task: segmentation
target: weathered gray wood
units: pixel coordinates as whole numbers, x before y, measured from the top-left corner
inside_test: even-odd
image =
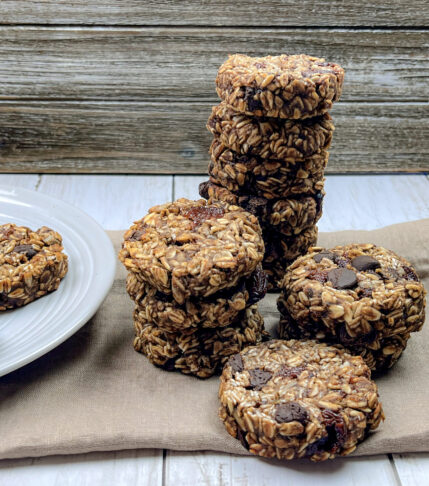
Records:
[[[401,0],[329,0],[302,0],[298,2],[294,0],[270,0],[261,2],[244,0],[217,0],[202,2],[198,0],[163,1],[147,0],[75,0],[71,2],[67,0],[1,0],[0,5],[0,23],[23,23],[76,24],[156,25],[163,24],[186,25],[232,25],[323,26],[389,26],[398,24],[404,26],[420,26],[428,23],[429,6],[426,0],[416,0],[406,3]]]
[[[315,54],[340,63],[346,68],[346,80],[343,92],[343,100],[427,101],[429,97],[429,31],[402,31],[277,29],[195,28],[71,28],[0,27],[0,99],[88,99],[153,101],[178,99],[215,100],[214,80],[218,68],[229,52],[244,52],[254,55],[288,52]]]
[[[207,152],[211,137],[204,127],[210,111],[210,103],[140,103],[96,102],[92,103],[64,102],[3,102],[0,106],[0,172],[75,172],[126,173],[206,173],[208,158]],[[329,167],[329,172],[402,171],[416,171],[429,170],[429,104],[417,103],[341,103],[337,104],[332,113],[336,126]]]

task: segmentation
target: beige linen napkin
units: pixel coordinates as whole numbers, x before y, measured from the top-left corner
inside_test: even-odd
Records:
[[[65,343],[40,359],[0,379],[0,458],[10,458],[137,448],[164,448],[180,450],[213,450],[244,454],[248,454],[240,443],[229,436],[218,418],[217,377],[204,381],[177,373],[167,372],[154,367],[144,357],[133,350],[132,303],[125,292],[125,272],[118,262],[117,274],[112,290],[93,319]],[[358,447],[355,455],[413,451],[429,451],[429,352],[429,326],[427,322],[422,332],[413,335],[403,356],[391,370],[376,379],[386,414],[385,424]],[[429,290],[429,219],[396,225],[373,231],[346,231],[319,235],[319,244],[327,247],[354,242],[371,242],[391,249],[411,260]],[[264,299],[260,306],[270,330],[277,324],[276,295],[271,294]],[[110,233],[115,246],[119,248],[122,232]]]

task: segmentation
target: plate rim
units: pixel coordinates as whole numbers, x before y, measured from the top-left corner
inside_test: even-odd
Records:
[[[22,358],[0,369],[0,377],[4,376],[34,361],[57,347],[68,339],[86,324],[95,314],[107,296],[113,285],[116,272],[116,255],[113,243],[102,226],[91,216],[81,209],[72,204],[52,196],[33,190],[21,187],[11,187],[0,183],[0,195],[6,195],[19,201],[19,194],[23,193],[30,197],[36,197],[46,203],[53,202],[58,206],[63,206],[81,218],[86,219],[98,233],[96,242],[100,243],[100,239],[104,241],[103,245],[110,260],[110,264],[102,267],[107,274],[101,280],[99,288],[95,296],[91,296],[91,305],[89,305],[87,311],[72,325],[64,332],[48,343],[40,346],[36,349]],[[84,234],[79,233],[80,237],[87,241]]]

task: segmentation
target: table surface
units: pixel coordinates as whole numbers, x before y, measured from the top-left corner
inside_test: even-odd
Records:
[[[316,480],[318,485],[353,485],[357,486],[386,485],[429,485],[429,453],[419,454],[382,455],[356,458],[344,458],[317,464],[306,461],[280,463],[252,457],[244,457],[212,452],[182,452],[163,450],[137,450],[135,451],[104,452],[70,456],[60,456],[0,461],[0,485],[92,485],[115,486],[128,485],[174,486],[187,485],[227,486],[235,484],[242,486],[285,485],[302,486]],[[54,196],[81,208],[93,217],[107,230],[124,229],[141,216],[153,205],[180,197],[198,198],[198,183],[207,178],[203,176],[41,175],[0,175],[0,184],[24,187]],[[372,229],[390,224],[429,217],[429,180],[426,174],[406,175],[331,175],[327,177],[324,213],[319,225],[320,231],[333,231],[343,229]]]

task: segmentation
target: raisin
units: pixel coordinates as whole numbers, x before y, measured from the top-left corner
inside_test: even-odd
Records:
[[[306,370],[304,366],[293,367],[289,367],[285,365],[283,365],[277,374],[277,376],[294,378],[298,378],[303,371]]]
[[[405,278],[408,280],[417,281],[419,280],[416,274],[412,268],[407,266],[404,266],[403,269],[405,273]]]
[[[198,206],[182,210],[181,214],[192,221],[194,225],[194,228],[200,225],[205,221],[209,219],[216,219],[221,218],[224,214],[223,208],[214,206]]]
[[[262,299],[265,295],[267,291],[267,281],[268,281],[266,273],[259,267],[251,276],[246,283],[249,295],[249,299],[247,303],[248,306],[252,305],[256,303]]]

